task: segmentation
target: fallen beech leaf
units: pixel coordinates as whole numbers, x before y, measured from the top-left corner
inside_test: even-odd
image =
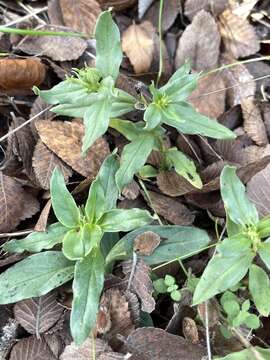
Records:
[[[139,235],[135,238],[133,247],[135,252],[136,252],[140,255],[144,255],[148,256],[152,254],[155,249],[159,246],[161,239],[159,235],[151,231],[147,231]]]
[[[40,206],[39,202],[32,194],[25,191],[24,193],[24,197],[23,210],[22,214],[20,218],[21,221],[32,217],[34,215],[40,210]]]
[[[163,9],[162,24],[162,31],[166,32],[173,24],[175,21],[178,15],[180,10],[179,1],[177,0],[166,0],[164,3]],[[158,2],[155,2],[148,10],[144,16],[144,20],[149,20],[157,29],[158,27],[159,11],[159,6]]]
[[[139,259],[136,264],[133,276],[131,280],[131,291],[135,292],[141,300],[142,304],[142,311],[150,313],[155,309],[155,301],[152,295],[154,290],[152,282],[150,276],[150,271],[151,271],[150,267],[146,265],[142,259]],[[126,276],[126,281],[130,277],[132,270],[133,263],[130,259],[130,261],[126,261],[121,263],[122,268],[123,272]]]
[[[193,69],[197,71],[202,71],[215,68],[218,62],[220,43],[220,36],[218,31],[218,27],[213,17],[207,11],[201,10],[194,18],[191,24],[187,26],[185,30],[180,38],[176,52],[175,63],[176,69],[182,65],[188,60],[190,60]]]
[[[123,188],[122,193],[126,199],[133,200],[134,200],[139,196],[140,192],[140,188],[138,184],[137,184],[135,180],[132,181],[132,182],[127,185]]]
[[[134,68],[135,74],[146,72],[150,69],[151,63],[153,58],[154,46],[154,36],[155,30],[152,24],[148,21],[145,21],[139,25],[134,24],[128,27],[123,34],[122,39],[122,47],[124,52],[125,52]]]
[[[68,179],[72,174],[72,170],[56,155],[44,145],[40,139],[35,147],[33,158],[33,167],[36,178],[42,188],[48,190],[50,187],[50,182],[51,176],[55,167],[59,168],[64,176],[65,180],[68,181]]]
[[[257,37],[256,33],[253,27],[249,24],[248,20],[243,17],[238,16],[233,13],[231,9],[227,9],[219,16],[219,25],[220,33],[222,37],[226,50],[230,53],[236,58],[249,56],[258,52],[260,48],[260,44]]]
[[[59,0],[59,2],[63,16],[63,20],[65,25],[77,31],[82,32],[88,34],[93,34],[97,18],[101,12],[101,9],[97,0]]]
[[[132,6],[137,3],[137,0],[97,0],[98,2],[102,7],[103,8],[107,9],[111,7],[113,7],[113,10],[118,11],[123,10]]]
[[[16,89],[31,89],[34,85],[38,86],[44,81],[46,73],[46,69],[44,64],[38,59],[30,58],[26,59],[0,59],[0,87],[7,90]]]
[[[38,220],[35,226],[34,231],[37,231],[41,232],[45,231],[47,227],[48,219],[51,208],[51,199],[49,199],[46,204],[42,210]]]
[[[26,36],[15,48],[16,50],[20,50],[28,54],[32,55],[47,56],[53,60],[58,61],[66,61],[75,60],[79,58],[83,53],[87,47],[87,42],[83,39],[78,37],[60,36]],[[73,31],[67,28],[46,25],[41,30],[58,31]]]
[[[219,74],[214,74],[203,77],[199,80],[197,88],[193,91],[191,96],[189,98],[189,102],[202,114],[211,118],[216,118],[223,114],[225,110],[225,97],[226,93],[225,86],[224,82],[222,78]],[[225,91],[217,91],[223,89]]]
[[[183,195],[195,189],[188,181],[178,174],[173,170],[169,171],[164,171],[159,173],[157,177],[157,183],[159,188],[163,193],[172,197],[182,196]]]
[[[193,222],[195,217],[194,216],[185,205],[184,206],[181,202],[163,195],[150,191],[148,191],[151,202],[154,210],[160,215],[172,223],[176,225],[191,225]]]
[[[86,177],[94,178],[97,174],[102,162],[109,153],[109,146],[104,138],[99,138],[87,152],[86,156],[83,156],[81,151],[82,143],[82,138],[84,134],[84,127],[82,122],[76,121],[68,122],[43,120],[36,123],[36,126],[41,139],[45,143],[47,147],[72,168],[80,174]]]
[[[139,0],[138,7],[139,18],[141,19],[147,10],[153,2],[155,0]]]
[[[88,360],[92,359],[93,355],[92,344],[92,339],[88,338],[82,345],[78,346],[76,346],[74,342],[67,346],[64,351],[60,357],[60,360]],[[103,353],[107,351],[107,352],[112,350],[108,344],[104,341],[100,339],[95,339],[94,342],[95,354],[98,360],[98,356]]]
[[[25,338],[21,340],[12,348],[10,356],[10,360],[45,360],[43,359],[50,360],[57,360],[53,353],[42,336],[41,339],[38,339],[34,336],[30,336],[32,337]]]
[[[47,331],[58,321],[62,314],[64,309],[58,304],[57,299],[57,292],[52,292],[41,297],[24,300],[17,303],[14,308],[14,314],[16,319],[20,324],[26,330],[31,334],[35,334],[39,338],[41,334]]]
[[[187,0],[185,3],[185,9],[184,13],[189,19],[193,19],[193,18],[198,12],[202,10],[211,11],[216,16],[223,12],[226,8],[228,4],[228,0]]]
[[[129,335],[126,346],[129,351],[142,356],[143,360],[182,360],[201,360],[205,354],[205,349],[198,345],[192,344],[182,337],[170,334],[161,329],[150,327],[145,328],[139,328]]]
[[[39,138],[35,125],[36,122],[40,120],[52,120],[55,116],[56,118],[56,114],[51,112],[48,109],[47,111],[43,113],[34,120],[30,122],[30,127],[36,141],[39,139]],[[30,114],[30,118],[34,117],[35,116],[39,113],[47,108],[48,108],[48,103],[45,102],[41,97],[37,97],[33,103]]]
[[[48,3],[48,11],[49,23],[52,25],[58,25],[62,26],[64,25],[62,13],[61,8],[59,2],[59,0],[49,0]]]

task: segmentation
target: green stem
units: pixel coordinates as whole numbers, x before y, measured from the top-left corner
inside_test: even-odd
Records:
[[[159,33],[159,69],[156,86],[158,87],[158,84],[160,80],[163,70],[163,52],[162,45],[163,47],[162,40],[162,20],[164,0],[160,0],[159,15],[158,29]]]
[[[47,31],[39,30],[27,29],[23,29],[9,28],[4,26],[0,26],[0,32],[5,33],[15,34],[25,36],[29,35],[30,36],[54,36],[73,37],[88,38],[91,37],[86,34],[82,33],[81,33],[58,31]]]

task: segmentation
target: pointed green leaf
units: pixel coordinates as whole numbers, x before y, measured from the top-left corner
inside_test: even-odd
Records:
[[[172,104],[168,107],[170,111],[163,111],[164,115],[163,122],[171,126],[176,128],[180,133],[189,134],[196,134],[218,139],[233,139],[237,136],[230,130],[217,122],[199,113],[189,104],[185,102],[180,102]]]
[[[144,121],[146,122],[145,129],[150,130],[155,128],[161,123],[162,117],[162,112],[160,108],[154,103],[151,103],[147,108],[144,114]]]
[[[270,313],[270,285],[269,278],[265,271],[257,265],[253,264],[250,268],[249,273],[249,290],[251,294],[256,307],[259,312],[262,316],[268,317]]]
[[[260,220],[257,225],[257,229],[256,229],[260,238],[265,238],[270,236],[270,218],[269,216]]]
[[[119,189],[122,190],[124,186],[131,182],[135,173],[139,171],[144,165],[155,144],[155,137],[150,133],[142,133],[139,137],[124,147],[121,157],[120,163],[120,167],[116,174],[116,182]]]
[[[39,94],[41,98],[45,101],[50,104],[67,103],[73,103],[77,100],[86,95],[87,95],[87,89],[81,84],[77,82],[73,82],[69,79],[61,82],[49,90],[43,90],[39,91]]]
[[[221,194],[227,213],[231,220],[236,224],[243,226],[255,224],[258,222],[259,218],[257,210],[254,204],[250,202],[246,195],[245,187],[240,180],[236,174],[236,168],[229,166],[225,166],[220,176]]]
[[[146,165],[142,167],[139,172],[139,176],[146,179],[148,178],[155,177],[159,174],[157,173],[159,173],[157,169],[150,165]]]
[[[74,264],[65,258],[62,252],[54,251],[48,251],[30,256],[11,267],[0,275],[0,304],[9,304],[28,298],[41,296],[47,293],[53,289],[72,279],[74,271]]]
[[[115,88],[113,92],[112,105],[110,116],[111,117],[116,117],[125,114],[134,110],[134,106],[137,100],[132,96],[122,90]]]
[[[129,140],[132,141],[136,140],[138,136],[142,133],[142,129],[144,125],[143,123],[135,123],[131,121],[112,118],[114,119],[110,119],[109,126],[119,132]]]
[[[268,238],[268,239],[260,244],[258,251],[258,253],[260,257],[266,266],[267,266],[268,270],[270,270],[270,238]]]
[[[79,345],[88,337],[95,324],[99,305],[100,296],[103,289],[104,277],[104,261],[99,249],[95,249],[86,257],[83,260],[76,263],[73,284],[73,299],[71,317],[71,332],[76,344]]]
[[[94,181],[93,181],[90,187],[88,196],[87,201],[85,207],[85,212],[87,219],[88,223],[95,223],[106,210],[105,197],[104,190],[100,182],[100,179],[97,177],[98,178]]]
[[[67,228],[71,228],[79,226],[80,222],[80,212],[72,196],[69,192],[65,184],[64,177],[59,169],[55,168],[52,175],[50,185],[50,187],[52,206],[55,214],[60,223],[67,227]]]
[[[201,189],[203,185],[200,177],[196,170],[196,167],[193,161],[189,159],[186,155],[179,151],[175,148],[170,148],[165,154],[166,158],[171,162],[174,167],[176,172],[183,177],[188,181],[195,187]]]
[[[120,65],[122,61],[122,54],[120,37],[120,33],[118,28],[113,19],[110,11],[103,11],[100,15],[97,21],[95,30],[96,48],[96,68],[102,73],[103,77],[111,76],[115,81],[119,73]]]
[[[114,209],[107,212],[102,216],[98,223],[104,232],[118,232],[120,231],[127,232],[139,227],[146,225],[152,222],[154,219],[148,211],[134,208],[129,210],[123,209]]]
[[[26,251],[34,253],[45,249],[49,249],[53,247],[57,244],[61,243],[68,229],[58,222],[49,226],[46,231],[42,232],[34,232],[28,235],[26,238],[18,240],[17,239],[11,240],[4,244],[3,250],[8,252],[19,253]]]

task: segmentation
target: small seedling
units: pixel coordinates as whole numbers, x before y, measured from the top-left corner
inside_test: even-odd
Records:
[[[270,271],[270,216],[260,220],[256,207],[247,197],[245,191],[245,187],[237,176],[235,167],[227,166],[222,171],[220,180],[221,184],[221,194],[224,204],[226,212],[227,232],[228,237],[217,246],[217,252],[210,261],[203,273],[194,293],[193,304],[200,304],[216,295],[224,292],[238,283],[248,274],[248,287],[250,295],[256,307],[259,314],[267,317],[270,313],[270,284],[268,275],[264,269],[255,263],[256,257],[260,257],[266,268]]]
[[[159,279],[153,281],[153,285],[156,292],[156,295],[161,294],[169,293],[172,300],[176,302],[180,301],[182,296],[175,279],[174,277],[170,275],[166,275],[164,279],[163,278],[159,278]]]

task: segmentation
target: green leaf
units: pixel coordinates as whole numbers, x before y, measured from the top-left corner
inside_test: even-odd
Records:
[[[72,279],[74,271],[74,264],[65,258],[62,252],[54,251],[49,251],[30,256],[14,265],[0,275],[0,304],[9,304],[28,298],[41,296],[47,293],[51,290]]]
[[[225,208],[226,216],[226,230],[229,237],[231,237],[240,233],[243,231],[243,226],[238,224],[235,224],[230,218],[228,214],[228,212]]]
[[[259,218],[257,210],[254,204],[250,202],[246,195],[245,187],[240,180],[236,174],[236,168],[231,166],[225,166],[222,171],[220,177],[221,195],[228,215],[233,222],[240,225],[244,227],[250,225],[256,224],[258,222]]]
[[[260,220],[257,225],[257,229],[256,229],[260,238],[270,237],[270,218],[269,216]]]
[[[170,295],[171,299],[176,302],[179,302],[181,300],[182,296],[181,292],[179,290],[175,290],[171,292]]]
[[[95,223],[103,214],[106,210],[106,207],[104,190],[100,182],[100,179],[97,177],[92,183],[90,187],[88,196],[87,201],[85,207],[85,212],[87,219],[88,223]]]
[[[194,305],[199,304],[232,287],[245,276],[251,264],[254,255],[250,248],[244,244],[243,249],[240,248],[243,243],[241,238],[231,241],[227,238],[228,249],[230,242],[234,247],[234,251],[226,251],[222,254],[218,253],[211,259],[203,273],[194,293],[193,302]],[[239,252],[235,251],[239,247]],[[223,251],[225,248],[223,245]],[[219,247],[217,247],[218,251]]]
[[[67,232],[63,240],[63,252],[66,257],[70,260],[79,260],[83,258],[89,254],[93,247],[97,246],[101,239],[103,234],[101,229],[99,226],[92,224],[86,224],[80,229],[73,229]]]
[[[254,314],[249,314],[246,318],[244,323],[245,323],[246,327],[247,326],[251,329],[258,329],[260,326],[260,321],[258,317]]]
[[[141,134],[134,140],[130,143],[124,147],[121,157],[120,163],[120,167],[116,174],[116,182],[120,191],[126,185],[132,181],[134,174],[140,170],[144,165],[155,144],[155,138],[153,134],[149,132],[150,133],[145,133]]]
[[[124,136],[130,141],[133,141],[137,139],[137,137],[141,135],[143,127],[143,123],[141,122],[135,123],[131,121],[113,118],[111,120],[110,118],[109,126],[114,129],[116,130]]]
[[[158,174],[158,170],[152,166],[150,165],[146,165],[142,167],[139,172],[139,176],[143,178],[144,179],[150,178],[152,177],[156,177]]]
[[[145,128],[146,130],[150,130],[155,128],[161,123],[162,117],[162,112],[160,108],[154,103],[151,103],[147,108],[145,112],[144,113],[144,120],[146,123]]]
[[[165,111],[164,114],[163,122],[171,126],[176,128],[180,133],[189,134],[196,134],[218,139],[233,139],[236,137],[234,133],[214,120],[202,115],[195,110],[191,105],[185,102],[171,104],[170,108],[171,118]]]
[[[154,265],[179,259],[184,259],[198,253],[208,245],[210,241],[208,234],[203,230],[197,228],[185,226],[166,225],[164,226],[150,225],[133,231],[123,237],[111,250],[106,259],[106,263],[109,264],[116,260],[128,259],[132,254],[134,241],[137,236],[147,231],[152,231],[164,239],[156,250],[149,256],[144,256],[140,257],[149,265]]]
[[[252,242],[249,236],[247,236],[244,234],[240,233],[230,238],[227,238],[222,241],[217,247],[218,252],[222,255],[227,257],[234,256],[234,254],[240,255],[239,254],[248,252],[251,248]]]
[[[146,225],[152,222],[154,219],[148,211],[134,208],[129,210],[123,209],[114,209],[107,212],[102,216],[98,223],[104,232],[118,232],[120,231],[127,232],[139,227]]]
[[[249,273],[249,290],[251,294],[256,307],[259,312],[262,316],[268,317],[270,313],[270,284],[268,276],[264,270],[257,265],[253,264],[250,268]]]
[[[224,311],[231,317],[236,317],[240,310],[240,307],[237,301],[231,300],[227,301],[226,300],[223,304]]]
[[[42,232],[34,232],[30,234],[25,238],[20,240],[14,239],[9,241],[4,244],[3,249],[5,251],[13,253],[21,253],[25,251],[32,252],[32,253],[39,252],[45,249],[49,249],[62,242],[64,236],[68,229],[59,223],[56,223],[49,226],[46,231]]]
[[[102,73],[103,77],[111,76],[115,81],[119,73],[120,65],[122,61],[122,52],[121,47],[120,34],[119,30],[117,26],[114,22],[110,11],[103,11],[100,15],[97,21],[95,30],[96,48],[96,68]]]
[[[73,284],[73,297],[71,317],[70,324],[71,322],[71,332],[76,344],[78,345],[82,344],[89,335],[95,324],[97,314],[99,305],[100,296],[103,289],[104,277],[104,260],[99,250],[95,249],[86,257],[83,260],[76,263]]]
[[[65,184],[64,178],[61,172],[58,168],[55,168],[52,175],[50,185],[50,187],[52,206],[55,214],[60,223],[69,228],[73,228],[79,226],[80,222],[80,212],[72,196],[69,192]]]
[[[158,279],[154,281],[153,280],[153,284],[155,291],[159,294],[165,294],[167,291],[167,287],[165,283],[164,279],[160,278],[161,279]]]
[[[200,177],[196,170],[196,167],[193,161],[189,159],[186,155],[179,151],[175,148],[171,148],[165,153],[166,159],[170,162],[171,162],[174,167],[176,172],[183,177],[188,181],[195,187],[201,189],[203,185]]]
[[[175,278],[172,276],[167,274],[164,279],[164,281],[167,286],[171,286],[175,284]]]
[[[115,88],[113,92],[112,105],[110,116],[111,117],[116,117],[125,114],[134,110],[134,106],[137,100],[132,96],[122,90]]]
[[[105,233],[102,238],[101,243],[101,250],[104,257],[104,259],[119,240],[119,234],[117,233]]]
[[[266,241],[262,242],[259,246],[258,253],[260,257],[266,266],[267,266],[268,270],[270,270],[270,239],[269,237]]]
[[[270,360],[270,351],[269,349],[265,349],[258,347],[253,347],[253,352],[251,349],[247,349],[242,351],[232,353],[224,357],[218,357],[214,359],[217,360],[256,360],[255,353],[259,354],[260,357],[257,356],[257,359],[268,360]]]

